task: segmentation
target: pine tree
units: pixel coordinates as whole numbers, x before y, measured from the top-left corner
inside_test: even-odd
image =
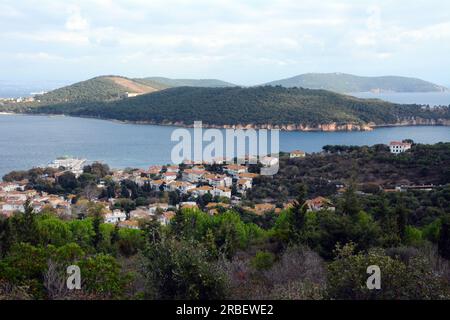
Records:
[[[100,229],[100,226],[103,221],[101,210],[95,210],[93,218],[93,227],[94,235],[92,240],[94,248],[98,249],[100,244],[103,239],[103,236]]]
[[[305,185],[301,183],[299,190],[298,195],[296,199],[293,204],[292,213],[292,229],[293,237],[297,243],[301,241],[301,235],[306,221],[306,217],[307,209],[306,200],[307,190]]]
[[[438,251],[440,255],[444,258],[448,260],[450,260],[450,216],[445,216],[447,217],[442,218],[441,226],[439,235],[438,244]]]
[[[119,228],[118,224],[116,224],[112,232],[111,231],[110,240],[111,244],[113,245],[119,241],[120,239],[119,232]]]
[[[361,209],[360,204],[356,195],[355,188],[353,184],[353,183],[348,186],[348,187],[344,194],[343,199],[344,197],[343,204],[343,213],[348,215],[351,217],[356,217],[360,211]]]
[[[400,199],[399,203],[397,206],[396,211],[397,221],[398,233],[400,238],[402,242],[405,240],[406,229],[407,223],[407,212],[408,214],[406,207],[405,207],[403,199]]]

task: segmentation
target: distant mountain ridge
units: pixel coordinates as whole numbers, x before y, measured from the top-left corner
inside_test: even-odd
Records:
[[[275,81],[264,84],[267,85],[289,87],[299,87],[311,89],[322,89],[342,93],[371,92],[439,92],[448,91],[448,88],[425,81],[420,79],[396,76],[367,77],[341,73],[309,73]]]
[[[105,76],[100,76],[59,88],[38,96],[38,99],[43,103],[76,102],[101,101],[107,101],[116,100],[120,98],[128,97],[128,95],[138,95],[155,92],[161,90],[174,87],[186,86],[195,87],[232,87],[236,85],[227,82],[215,79],[174,79],[159,77],[137,78],[134,79],[115,75],[109,75]]]

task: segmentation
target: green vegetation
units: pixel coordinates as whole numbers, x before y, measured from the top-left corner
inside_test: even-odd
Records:
[[[250,124],[259,125],[271,124],[278,125],[300,124],[313,127],[322,124],[327,124],[335,122],[339,124],[366,124],[370,122],[377,124],[393,124],[399,121],[412,118],[429,120],[450,119],[450,109],[445,107],[432,109],[414,105],[398,105],[376,100],[365,100],[321,90],[274,87],[269,86],[253,88],[203,88],[187,87],[173,88],[132,98],[109,102],[73,103],[60,103],[37,107],[26,107],[17,110],[33,113],[63,114],[77,116],[84,116],[131,121],[140,121],[160,124],[169,123],[183,123],[191,126],[195,120],[202,120],[205,124],[218,125]]]
[[[450,183],[450,143],[439,143],[434,145],[415,144],[410,151],[397,155],[391,154],[387,145],[376,145],[371,147],[363,146],[324,146],[324,153],[309,154],[305,159],[289,159],[288,154],[282,154],[280,158],[280,168],[277,174],[273,178],[261,176],[255,180],[255,187],[250,190],[247,195],[250,200],[256,201],[260,199],[272,199],[280,203],[293,199],[297,194],[299,186],[303,183],[307,184],[310,197],[321,195],[326,196],[335,195],[338,189],[337,185],[355,185],[359,191],[371,194],[379,194],[382,188],[391,190],[400,185],[445,185]]]
[[[155,219],[140,222],[140,229],[129,229],[102,222],[104,205],[89,201],[86,189],[103,181],[105,188],[95,196],[101,200],[117,198],[115,206],[128,212],[139,204],[172,199],[168,192],[149,190],[147,185],[139,186],[127,179],[118,184],[110,179],[108,166],[98,164],[87,166],[80,177],[69,177],[51,182],[40,181],[44,170],[35,168],[26,172],[14,172],[5,176],[4,180],[29,179],[29,187],[73,196],[72,216],[59,216],[49,207],[36,214],[27,203],[25,213],[18,212],[9,217],[0,217],[0,299],[316,299],[450,299],[449,221],[450,213],[450,176],[445,175],[450,165],[450,144],[441,143],[432,146],[414,145],[411,151],[395,156],[388,153],[384,146],[362,147],[326,146],[327,153],[308,155],[302,159],[281,158],[280,173],[272,178],[258,178],[254,180],[254,190],[241,200],[245,206],[274,199],[280,209],[287,201],[292,205],[277,212],[253,217],[241,208],[223,209],[214,216],[194,208],[178,210],[169,225],[162,225]],[[418,182],[440,184],[430,191],[408,190],[401,192],[385,192],[379,186],[389,186],[396,181],[410,185]],[[82,289],[73,291],[65,289],[66,266],[76,264],[82,269]],[[382,290],[370,290],[366,287],[367,267],[375,264],[381,268]],[[334,208],[309,210],[307,199],[319,194],[328,196]],[[346,186],[344,191],[336,192],[336,181]],[[417,178],[424,166],[429,171]],[[204,198],[203,203],[219,200]]]
[[[324,89],[342,93],[365,92],[377,90],[382,91],[405,92],[435,92],[446,91],[448,89],[438,85],[418,79],[394,76],[372,77],[364,77],[340,73],[329,73],[325,74],[313,73],[309,73],[268,83],[268,85],[280,85],[284,87],[299,87],[313,89]]]
[[[104,76],[94,78],[57,89],[39,96],[37,97],[41,102],[43,104],[49,104],[65,102],[82,102],[82,103],[94,101],[105,101],[118,99],[131,89],[115,83],[111,78],[113,77]]]
[[[196,87],[233,87],[237,85],[231,83],[220,80],[214,79],[173,79],[162,77],[146,77],[148,78],[136,79],[134,80],[147,84],[151,85],[156,84],[162,85],[168,87],[179,87],[183,86]]]

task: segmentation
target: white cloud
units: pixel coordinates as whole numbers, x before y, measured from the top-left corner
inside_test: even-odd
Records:
[[[66,29],[70,30],[71,31],[75,31],[86,30],[89,26],[88,21],[84,18],[82,16],[79,7],[75,7],[70,10],[70,14],[65,24]]]
[[[0,40],[8,42],[6,52],[37,52],[62,57],[85,56],[91,57],[80,70],[87,70],[91,73],[116,73],[115,68],[128,74],[139,73],[153,74],[154,70],[169,71],[178,70],[180,74],[195,74],[195,70],[200,70],[203,76],[225,77],[233,74],[237,79],[228,79],[239,82],[242,70],[248,73],[245,77],[255,83],[301,72],[341,71],[371,74],[375,72],[390,73],[393,65],[402,73],[413,72],[412,66],[420,66],[425,60],[446,65],[435,69],[441,70],[450,69],[448,60],[428,58],[431,51],[440,56],[448,55],[450,35],[450,2],[435,0],[415,2],[406,6],[399,1],[383,0],[372,1],[350,0],[345,2],[330,0],[195,0],[73,0],[61,1],[41,0],[38,7],[35,0],[2,0],[0,15],[15,15],[15,19],[0,19]],[[14,73],[15,66],[0,62],[0,69]],[[56,74],[64,70],[48,70]],[[127,69],[120,69],[122,64],[126,64]]]

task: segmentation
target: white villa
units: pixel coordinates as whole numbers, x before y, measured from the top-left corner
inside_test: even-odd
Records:
[[[407,143],[398,141],[393,141],[389,143],[390,151],[393,154],[397,154],[402,153],[408,150],[412,147],[411,143]]]

